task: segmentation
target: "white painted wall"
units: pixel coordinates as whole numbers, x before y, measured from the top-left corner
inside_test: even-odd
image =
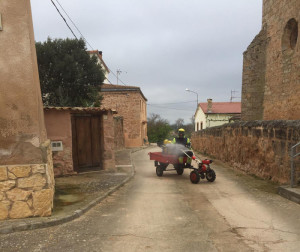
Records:
[[[199,106],[196,112],[195,117],[195,131],[197,131],[197,122],[199,126],[198,125],[198,130],[201,130],[201,121],[203,124],[203,129],[207,128],[206,127],[206,116],[204,112],[203,111],[200,106]]]
[[[203,124],[203,129],[211,127],[218,126],[228,123],[229,123],[229,119],[234,115],[232,114],[208,114],[210,113],[205,114],[199,105],[197,112],[196,110],[196,112],[194,122],[195,120],[195,131],[197,131],[197,122],[198,124],[198,130],[201,130],[201,121]]]

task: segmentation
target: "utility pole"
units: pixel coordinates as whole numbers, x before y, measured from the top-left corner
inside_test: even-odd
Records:
[[[119,69],[117,69],[117,84],[118,86],[119,76],[119,75],[123,72]]]
[[[197,101],[196,110],[198,107],[198,93],[189,89],[190,88],[186,88],[185,91],[195,93],[197,96]]]

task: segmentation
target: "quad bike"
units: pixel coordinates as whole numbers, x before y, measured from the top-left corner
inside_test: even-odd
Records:
[[[214,161],[213,160],[205,159],[201,161],[194,156],[189,156],[188,153],[185,153],[186,155],[196,161],[198,168],[196,168],[192,166],[188,169],[191,169],[192,170],[190,174],[190,181],[195,184],[196,184],[200,181],[200,177],[202,179],[207,179],[207,181],[212,182],[214,182],[216,178],[216,175],[214,170],[210,168],[210,164]]]
[[[150,160],[154,160],[154,164],[156,168],[156,173],[158,177],[163,176],[164,171],[169,171],[176,170],[178,175],[182,175],[185,169],[187,168],[192,170],[190,174],[190,181],[194,184],[199,183],[200,179],[206,179],[210,182],[212,182],[216,179],[216,175],[214,170],[210,168],[210,164],[214,161],[206,159],[201,161],[194,156],[192,151],[185,148],[180,148],[181,154],[177,153],[155,152],[149,152]],[[196,168],[187,163],[188,158],[192,159],[197,163],[198,167]],[[174,166],[174,169],[167,169],[167,168],[170,163]],[[183,157],[183,162],[179,162],[179,156]]]

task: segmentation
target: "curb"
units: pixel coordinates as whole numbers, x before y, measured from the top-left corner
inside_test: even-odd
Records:
[[[134,177],[135,173],[135,167],[132,161],[132,153],[148,148],[142,148],[135,150],[130,151],[130,159],[132,167],[131,174],[118,185],[114,187],[107,192],[103,195],[93,200],[84,207],[79,209],[75,211],[71,214],[67,216],[50,219],[40,220],[34,222],[34,219],[20,219],[20,222],[18,223],[7,225],[6,227],[0,228],[0,234],[7,234],[20,231],[32,230],[36,229],[49,227],[59,225],[73,220],[81,216],[104,199],[116,191],[124,185]],[[31,223],[27,223],[30,221]]]
[[[296,203],[300,204],[300,193],[299,189],[292,188],[288,186],[281,186],[279,187],[278,188],[278,194],[283,197],[287,199]]]

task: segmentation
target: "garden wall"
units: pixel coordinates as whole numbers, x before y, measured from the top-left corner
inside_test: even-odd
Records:
[[[300,141],[300,120],[294,121],[287,121],[277,120],[275,121],[262,121],[240,122],[233,123],[207,129],[193,133],[191,141],[194,150],[209,156],[214,157],[238,169],[265,179],[269,179],[281,183],[288,183],[290,179],[290,161],[289,152],[292,146]],[[295,166],[300,168],[299,159]]]

